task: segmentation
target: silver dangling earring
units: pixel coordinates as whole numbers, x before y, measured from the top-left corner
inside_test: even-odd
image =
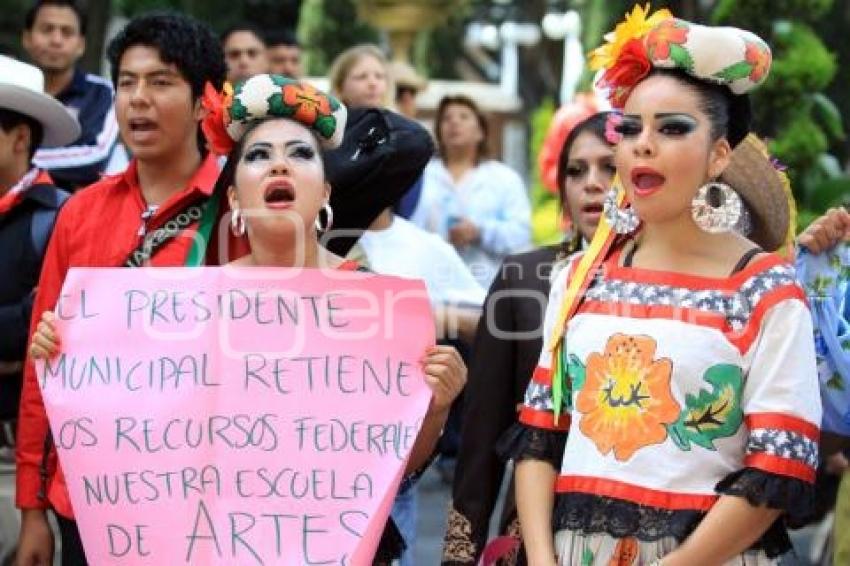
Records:
[[[231,217],[230,222],[231,226],[231,230],[234,236],[239,237],[243,236],[245,234],[246,228],[244,217],[241,212],[239,208],[234,208],[231,213]]]
[[[317,231],[324,233],[331,229],[333,222],[333,211],[328,201],[324,203],[322,211],[324,209],[326,216],[326,221],[324,227],[322,226],[321,219],[321,210],[315,221],[315,227]]]
[[[695,223],[703,230],[710,233],[719,233],[731,231],[735,229],[742,217],[743,203],[741,197],[727,184],[716,181],[712,181],[700,187],[692,202],[692,215]]]
[[[603,213],[608,223],[616,233],[622,235],[629,234],[635,231],[640,223],[640,220],[635,211],[631,206],[622,209],[617,206],[618,191],[623,190],[613,186],[607,193],[604,202],[603,209]]]

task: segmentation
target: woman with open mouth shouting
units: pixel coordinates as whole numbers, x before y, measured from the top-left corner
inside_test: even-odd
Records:
[[[618,138],[615,159],[619,179],[606,200],[602,223],[589,246],[554,282],[544,325],[545,344],[527,392],[517,427],[506,436],[506,450],[517,462],[517,503],[530,565],[657,564],[666,565],[775,564],[791,547],[784,525],[804,518],[812,503],[821,413],[810,316],[792,266],[773,253],[790,234],[790,206],[778,173],[748,132],[750,115],[747,93],[766,78],[771,61],[769,47],[758,37],[741,29],[705,27],[680,20],[664,9],[651,15],[639,5],[592,55],[592,65],[605,70],[600,82],[609,89],[611,104],[622,112],[609,129]],[[744,171],[728,169],[733,152],[746,155]]]
[[[208,84],[202,101],[207,112],[202,127],[210,147],[216,154],[229,156],[215,187],[216,194],[226,194],[232,212],[230,229],[237,238],[246,237],[251,251],[229,265],[350,270],[360,269],[356,262],[347,261],[324,248],[319,241],[319,233],[331,228],[333,216],[329,203],[331,187],[326,180],[322,149],[337,147],[342,141],[347,111],[343,104],[308,84],[275,75],[261,74],[218,93]],[[461,391],[466,381],[466,367],[455,348],[435,345],[424,353],[422,361],[426,382],[434,394],[408,460],[405,482],[413,481],[429,461],[453,401]],[[33,358],[50,358],[61,348],[50,314],[38,327],[33,337],[30,352]],[[387,564],[403,550],[403,543],[391,520],[379,545],[376,564]]]

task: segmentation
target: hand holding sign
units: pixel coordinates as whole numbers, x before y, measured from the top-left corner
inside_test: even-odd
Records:
[[[404,466],[429,403],[430,392],[418,361],[433,339],[433,324],[424,288],[420,283],[356,273],[330,276],[309,270],[280,282],[281,269],[252,269],[249,281],[236,270],[206,268],[194,270],[158,269],[153,273],[122,270],[74,270],[69,276],[56,315],[63,351],[40,366],[39,377],[53,433],[90,563],[135,564],[370,564]],[[438,350],[427,358],[437,379],[435,405],[450,402],[462,381],[450,352]]]

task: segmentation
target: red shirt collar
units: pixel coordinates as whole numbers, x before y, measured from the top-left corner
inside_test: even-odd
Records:
[[[217,157],[209,152],[187,184],[178,194],[199,192],[207,196],[211,195],[221,170],[219,166]],[[126,186],[141,196],[141,188],[139,185],[137,167],[137,159],[133,158],[122,175],[122,179]],[[167,200],[170,201],[177,195],[173,195]]]

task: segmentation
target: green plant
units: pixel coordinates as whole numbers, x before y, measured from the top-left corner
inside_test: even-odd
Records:
[[[538,158],[546,135],[554,115],[556,108],[553,99],[547,98],[531,113],[531,136],[529,147],[530,152],[529,161],[532,169],[530,197],[533,212],[532,217],[532,235],[535,244],[540,245],[554,244],[563,240],[561,209],[558,196],[550,191],[542,184]]]

